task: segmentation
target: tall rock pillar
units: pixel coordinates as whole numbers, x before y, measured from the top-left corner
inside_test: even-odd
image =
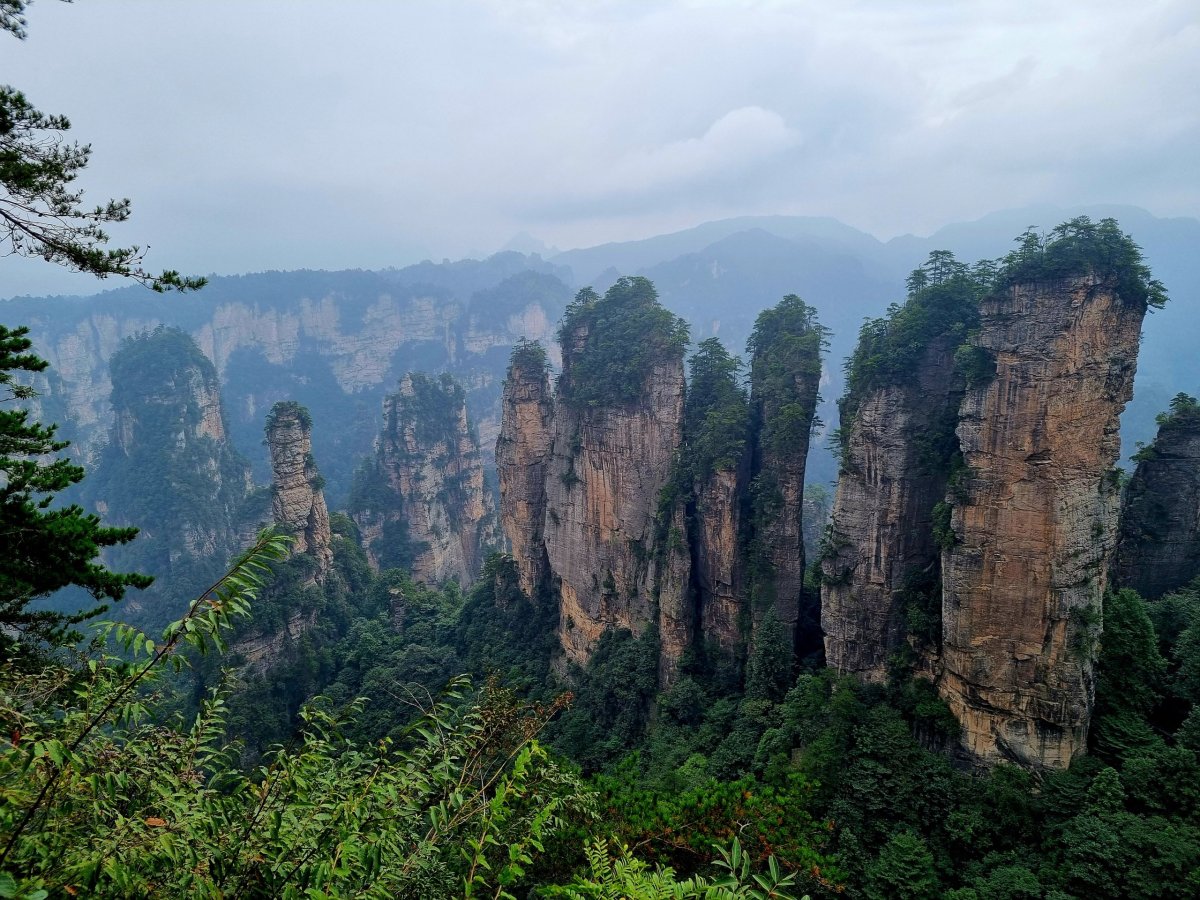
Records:
[[[384,568],[394,566],[409,569],[415,579],[435,584],[454,578],[466,586],[480,573],[484,556],[497,537],[492,495],[486,490],[478,440],[467,418],[464,389],[447,374],[436,378],[413,372],[402,379],[398,391],[383,400],[384,425],[378,440],[376,454],[357,473],[349,504],[371,561]]]
[[[788,295],[776,306],[759,314],[750,340],[751,362],[751,409],[757,436],[752,468],[753,541],[751,565],[752,610],[756,626],[768,608],[781,623],[790,643],[794,642],[804,589],[805,555],[802,524],[805,470],[821,375],[821,354],[827,332],[817,321],[815,311],[795,295]]]
[[[1132,588],[1146,598],[1157,598],[1185,586],[1200,574],[1200,403],[1185,394],[1178,394],[1172,402],[1170,411],[1159,417],[1160,426],[1155,441],[1139,453],[1137,467],[1125,491],[1122,511],[1119,543],[1112,574],[1118,586]]]
[[[1109,557],[1116,539],[1117,485],[1112,471],[1119,451],[1118,418],[1131,393],[1144,305],[1119,295],[1113,280],[1090,276],[1015,282],[981,302],[981,329],[967,351],[994,365],[995,377],[965,392],[957,432],[966,468],[951,484],[953,545],[943,551],[943,667],[938,689],[963,726],[963,746],[974,761],[989,764],[1005,759],[1034,767],[1063,768],[1084,749],[1093,699],[1093,666]]]
[[[564,362],[555,403],[552,447],[547,467],[544,537],[552,583],[560,603],[559,639],[568,661],[585,664],[603,631],[623,627],[637,634],[656,621],[655,539],[660,494],[671,474],[674,458],[681,441],[684,392],[683,352],[687,342],[687,325],[659,305],[652,285],[645,278],[622,278],[602,298],[585,289],[568,308],[560,337]]]
[[[274,520],[294,536],[293,553],[310,556],[315,562],[314,580],[322,583],[331,566],[333,557],[330,523],[322,488],[323,483],[312,454],[311,429],[311,416],[303,406],[291,401],[275,403],[267,419],[266,436],[272,466],[272,509]]]
[[[549,572],[543,535],[546,506],[546,473],[553,433],[553,401],[544,349],[538,343],[517,344],[512,354],[503,390],[501,428],[496,447],[496,458],[500,495],[500,520],[516,564],[520,587],[529,598],[536,598]]]

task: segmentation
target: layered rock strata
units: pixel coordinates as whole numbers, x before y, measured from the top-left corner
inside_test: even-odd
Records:
[[[1185,586],[1200,575],[1200,405],[1191,397],[1179,394],[1172,403],[1172,411],[1160,417],[1160,427],[1155,441],[1139,453],[1137,467],[1125,490],[1121,515],[1120,536],[1112,575],[1119,586],[1131,588],[1146,598],[1157,598]]]
[[[310,556],[315,564],[313,579],[322,583],[332,564],[333,556],[330,522],[322,487],[322,481],[313,457],[311,439],[312,421],[307,409],[293,402],[279,402],[273,407],[267,421],[266,440],[270,455],[272,471],[272,510],[274,521],[294,536],[293,553]]]
[[[940,591],[940,550],[934,538],[933,517],[935,507],[945,499],[948,473],[937,444],[947,431],[951,442],[962,390],[954,369],[954,350],[960,338],[943,335],[932,340],[920,358],[916,374],[872,390],[858,406],[857,413],[847,428],[825,559],[821,560],[823,577],[821,614],[827,665],[841,673],[854,674],[869,682],[886,682],[891,657],[903,649],[909,637],[908,604],[916,601],[916,593]],[[941,607],[939,597],[929,597],[933,605]]]
[[[543,536],[546,513],[546,473],[553,436],[553,397],[544,350],[538,344],[523,344],[514,349],[503,389],[501,427],[496,447],[496,461],[499,484],[501,524],[517,569],[521,589],[529,598],[536,598],[548,574],[548,564]]]
[[[384,426],[378,438],[376,455],[358,474],[351,500],[351,515],[358,524],[370,559],[377,565],[408,568],[416,580],[435,584],[454,578],[466,586],[478,576],[485,554],[498,541],[493,501],[486,488],[478,440],[467,419],[464,390],[447,375],[435,379],[415,372],[403,377],[398,391],[384,399]]]
[[[1121,298],[1112,283],[1090,276],[1018,283],[981,302],[982,327],[969,346],[995,360],[995,377],[965,392],[957,432],[966,467],[960,487],[951,490],[953,545],[943,551],[943,670],[937,688],[963,726],[963,746],[972,760],[985,764],[1008,760],[1034,767],[1063,768],[1084,749],[1093,697],[1093,659],[1109,558],[1116,539],[1117,487],[1112,470],[1119,451],[1118,418],[1131,393],[1144,305]]]

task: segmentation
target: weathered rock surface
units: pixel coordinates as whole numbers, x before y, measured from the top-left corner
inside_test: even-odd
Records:
[[[1132,588],[1146,598],[1157,598],[1185,586],[1200,575],[1200,409],[1192,398],[1181,395],[1172,404],[1172,411],[1161,418],[1158,434],[1154,442],[1139,454],[1140,459],[1124,494],[1118,547],[1112,575],[1118,586]]]
[[[1035,767],[1063,768],[1084,749],[1093,698],[1094,645],[1109,560],[1116,538],[1117,487],[1111,471],[1118,454],[1118,416],[1131,395],[1143,308],[1120,297],[1111,285],[1090,276],[1017,284],[983,301],[981,333],[970,343],[995,358],[995,378],[965,393],[957,433],[967,468],[961,491],[951,491],[955,545],[943,552],[943,667],[937,688],[963,726],[963,744],[973,760],[987,765],[1004,759]]]
[[[740,541],[742,497],[745,485],[741,472],[736,469],[714,471],[697,491],[694,521],[695,563],[695,581],[699,596],[700,618],[699,627],[705,641],[710,642],[727,654],[732,654],[741,648],[745,642],[743,561]]]
[[[292,553],[310,556],[316,565],[313,577],[318,583],[323,581],[331,566],[333,558],[331,528],[320,477],[313,457],[311,440],[312,422],[307,409],[293,402],[279,402],[273,407],[266,426],[266,438],[272,465],[272,509],[274,520],[295,537]]]
[[[379,566],[398,565],[409,569],[415,579],[433,584],[456,578],[464,586],[477,578],[486,553],[498,540],[493,500],[486,489],[478,441],[467,419],[464,390],[447,375],[437,380],[414,372],[402,379],[399,390],[384,400],[384,425],[378,440],[376,456],[362,473],[352,494],[351,513],[361,530],[368,556]]]
[[[584,664],[603,631],[621,627],[639,634],[654,617],[655,572],[652,560],[658,497],[671,472],[673,457],[681,439],[684,376],[681,353],[652,365],[638,402],[593,408],[573,406],[568,387],[561,386],[555,409],[553,445],[547,470],[545,540],[550,570],[560,598],[560,640],[568,660]],[[577,346],[564,349],[564,379],[569,379],[572,352]],[[574,341],[583,342],[587,334],[575,334]]]
[[[908,628],[904,603],[910,590],[937,590],[941,551],[933,538],[933,508],[946,499],[947,473],[943,460],[926,458],[940,433],[952,429],[962,394],[960,380],[955,378],[953,355],[959,338],[942,336],[932,341],[921,357],[916,378],[878,388],[863,399],[848,430],[832,516],[828,556],[822,560],[823,583],[821,617],[827,664],[841,673],[854,674],[867,681],[883,683],[888,677],[888,659],[905,645]]]
[[[539,345],[519,345],[512,357],[503,390],[501,427],[496,446],[496,462],[499,482],[501,523],[517,568],[521,590],[529,597],[536,599],[549,571],[543,534],[546,511],[546,473],[553,435],[553,397],[544,352]]]

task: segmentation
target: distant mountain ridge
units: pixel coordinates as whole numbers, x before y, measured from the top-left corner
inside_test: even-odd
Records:
[[[192,297],[164,298],[132,286],[86,298],[21,298],[0,303],[5,322],[32,325],[37,348],[52,361],[55,389],[47,381],[46,409],[69,409],[65,430],[88,459],[109,418],[105,367],[122,338],[163,322],[191,332],[222,373],[235,441],[265,477],[259,417],[277,399],[299,399],[314,415],[314,449],[330,482],[331,501],[344,494],[353,465],[371,447],[383,394],[408,370],[451,371],[467,386],[469,409],[480,425],[485,454],[498,426],[499,387],[510,346],[522,337],[548,342],[569,295],[587,283],[602,291],[622,275],[642,274],[653,281],[665,306],[690,321],[694,342],[716,334],[734,354],[743,355],[753,317],[788,293],[797,293],[818,309],[831,334],[819,415],[829,429],[838,425],[833,404],[842,389],[841,363],[853,348],[863,317],[881,315],[890,303],[904,300],[904,277],[934,249],[949,249],[968,263],[1006,246],[1030,224],[1045,229],[1076,215],[1113,216],[1143,246],[1148,263],[1173,296],[1167,308],[1148,317],[1134,398],[1123,419],[1124,457],[1154,436],[1154,418],[1177,392],[1200,390],[1200,366],[1192,345],[1200,327],[1200,219],[1159,218],[1140,208],[1120,206],[1035,207],[998,211],[978,220],[947,225],[928,237],[900,236],[885,242],[829,217],[748,216],[710,222],[669,234],[560,252],[548,258],[505,250],[484,260],[428,261],[398,269],[274,272],[215,278],[205,290]],[[826,440],[816,439],[809,471],[811,480],[831,481],[836,470]]]

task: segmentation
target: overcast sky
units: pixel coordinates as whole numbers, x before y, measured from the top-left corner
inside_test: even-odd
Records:
[[[24,44],[0,34],[0,79],[22,89],[42,111],[68,114],[77,140],[93,144],[87,200],[132,197],[135,216],[117,237],[151,246],[148,266],[223,273],[289,268],[377,267],[494,251],[521,230],[560,248],[641,237],[731,215],[762,213],[829,215],[885,238],[1028,203],[1133,203],[1160,215],[1200,215],[1200,4],[1193,0],[820,0],[816,2],[552,2],[545,0],[402,2],[267,0],[36,0]],[[104,287],[67,279],[47,264],[0,260],[0,295]]]

